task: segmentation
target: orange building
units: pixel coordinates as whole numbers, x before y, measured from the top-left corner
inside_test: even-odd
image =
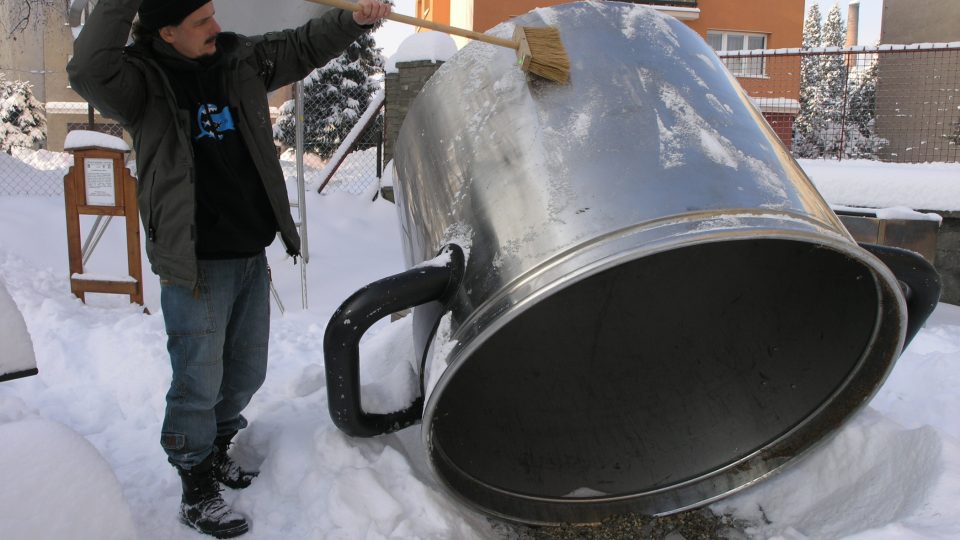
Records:
[[[804,17],[804,0],[654,0],[627,2],[649,5],[664,13],[678,18],[704,38],[716,51],[795,48],[801,47]],[[758,106],[784,142],[789,145],[792,131],[792,120],[799,108],[799,56],[778,58],[775,71],[761,58],[729,58],[725,61],[749,95],[757,99]],[[501,23],[536,8],[566,3],[558,0],[417,0],[417,16],[437,22],[484,32]]]

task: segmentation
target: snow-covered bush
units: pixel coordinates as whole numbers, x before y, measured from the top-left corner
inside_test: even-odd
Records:
[[[373,96],[379,88],[377,77],[383,73],[384,60],[371,34],[366,32],[341,55],[315,71],[304,80],[304,120],[303,131],[305,151],[318,154],[325,159],[330,157],[366,110]],[[274,127],[274,137],[285,147],[294,147],[296,124],[293,101],[288,101],[281,108],[280,115]]]
[[[801,60],[800,109],[794,124],[793,148],[795,156],[805,158],[817,158],[825,156],[838,156],[846,158],[876,158],[879,150],[888,141],[875,135],[877,72],[876,58],[866,69],[852,69],[845,61],[843,53],[807,54]],[[826,22],[821,25],[819,8],[815,2],[810,8],[804,25],[803,49],[843,48],[846,31],[837,4],[827,13]]]
[[[44,106],[33,95],[31,90],[32,86],[28,81],[10,81],[0,72],[0,150],[9,154],[14,147],[38,148],[45,144],[46,138],[46,123]]]

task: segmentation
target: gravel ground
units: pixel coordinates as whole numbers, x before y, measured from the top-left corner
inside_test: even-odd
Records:
[[[717,515],[706,509],[699,509],[658,518],[649,516],[631,515],[619,516],[607,519],[597,525],[567,525],[556,527],[534,527],[501,523],[493,528],[507,540],[648,540],[711,540],[715,539],[738,540],[750,540],[746,530],[749,524],[725,515]]]

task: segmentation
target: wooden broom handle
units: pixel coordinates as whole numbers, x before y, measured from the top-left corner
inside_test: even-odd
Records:
[[[442,32],[513,49],[518,49],[519,43],[515,41],[496,37],[473,31],[441,24],[426,20],[391,12],[386,18],[390,20],[414,26],[423,27]],[[358,12],[359,8],[356,4],[347,0],[310,0],[312,2],[349,11]]]

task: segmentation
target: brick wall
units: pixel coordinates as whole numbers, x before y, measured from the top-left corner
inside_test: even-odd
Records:
[[[397,62],[397,72],[385,75],[385,99],[386,103],[384,133],[384,159],[385,163],[393,158],[395,145],[403,121],[411,104],[427,81],[443,63],[426,60],[406,62]]]

